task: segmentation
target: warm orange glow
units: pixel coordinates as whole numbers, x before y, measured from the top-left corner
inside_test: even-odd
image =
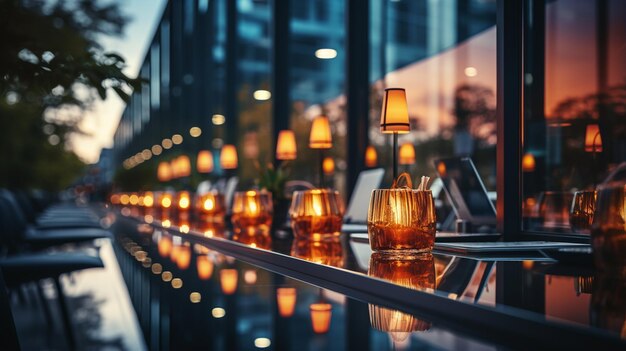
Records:
[[[159,254],[161,257],[165,257],[169,256],[172,250],[172,246],[173,246],[171,238],[164,236],[165,237],[161,237],[158,241],[158,250]]]
[[[220,272],[220,280],[222,291],[225,295],[230,295],[234,294],[237,289],[238,277],[238,271],[235,269],[222,269]]]
[[[312,325],[314,332],[318,334],[323,334],[328,332],[330,325],[332,313],[332,306],[328,303],[315,303],[310,305],[310,309]]]
[[[167,162],[160,162],[157,169],[157,177],[160,182],[166,182],[171,180],[172,178],[172,172],[170,164]]]
[[[327,240],[316,240],[316,238],[297,238],[292,242],[291,253],[290,251],[291,256],[307,260],[312,262],[331,266],[340,267],[344,267],[344,254],[341,242],[339,238],[334,238]]]
[[[190,175],[191,173],[191,165],[189,157],[185,155],[180,155],[176,160],[176,171],[175,173],[177,177],[186,177]]]
[[[214,162],[212,153],[208,150],[203,150],[198,153],[197,158],[197,162],[196,167],[198,172],[201,173],[209,173],[213,171],[214,167]]]
[[[414,256],[403,256],[391,257],[383,254],[373,253],[370,258],[370,263],[368,275],[386,280],[401,286],[424,291],[433,291],[436,287],[436,277],[434,260],[432,255]],[[411,332],[418,331],[424,331],[430,329],[430,323],[420,320],[413,316],[399,311],[371,304],[369,304],[370,323],[375,329],[391,333],[392,338],[396,341],[403,341]]]
[[[214,267],[212,260],[211,262],[208,256],[204,255],[197,257],[197,268],[198,278],[202,280],[206,280],[210,279],[213,273]]]
[[[138,196],[135,194],[131,194],[129,198],[129,203],[134,206],[138,204],[139,200]]]
[[[202,255],[204,256],[198,256],[196,259],[196,264],[198,271],[198,278],[202,279],[203,280],[209,280],[213,274],[213,262],[210,261],[208,256]]]
[[[122,194],[120,197],[120,203],[123,205],[128,205],[129,203],[129,198],[130,198],[128,194]]]
[[[535,170],[536,162],[534,156],[530,153],[525,153],[522,159],[522,170],[525,172],[532,172]]]
[[[297,191],[293,193],[289,214],[292,221],[292,228],[296,238],[306,238],[312,240],[319,240],[340,235],[344,210],[343,200],[337,191],[326,189],[314,189],[305,191]]]
[[[168,193],[164,193],[161,197],[160,202],[160,204],[162,208],[168,208],[171,206],[172,202],[172,195]]]
[[[154,197],[152,192],[147,192],[144,194],[143,201],[143,206],[148,207],[152,207],[154,203]]]
[[[383,102],[381,114],[380,127],[382,133],[408,133],[410,130],[410,124],[405,90],[400,88],[389,88],[385,90],[385,94],[383,98]]]
[[[585,141],[585,152],[602,152],[602,140],[598,124],[590,124],[586,126]]]
[[[400,146],[399,153],[399,164],[402,165],[410,165],[415,163],[416,161],[415,149],[412,143],[405,143]]]
[[[295,160],[297,156],[297,149],[295,135],[293,131],[289,130],[283,130],[279,132],[276,149],[276,160]]]
[[[182,270],[186,270],[189,267],[191,259],[191,247],[186,245],[182,245],[178,247],[178,250],[176,260],[176,264],[178,268]]]
[[[278,288],[276,292],[277,297],[277,301],[279,313],[280,316],[285,318],[290,317],[294,314],[297,297],[297,292],[295,288]]]
[[[220,158],[220,164],[223,169],[236,169],[238,166],[238,160],[237,151],[235,145],[228,144],[223,146],[221,151]]]
[[[371,145],[366,148],[365,155],[365,166],[369,168],[372,168],[377,166],[377,152],[374,146]]]
[[[178,195],[178,205],[179,209],[184,210],[185,210],[189,209],[190,205],[190,196],[189,192],[185,191],[181,191]]]
[[[325,158],[324,158],[322,166],[324,174],[326,175],[330,175],[334,174],[335,168],[335,163],[333,158],[331,157],[327,157]]]
[[[264,191],[248,191],[244,192],[235,192],[233,200],[231,221],[236,232],[246,230],[250,227],[255,227],[261,230],[270,227],[272,222],[273,206],[271,193]]]
[[[223,221],[223,216],[225,213],[224,196],[216,192],[210,192],[197,196],[196,201],[196,206],[199,213],[203,219],[209,222]]]
[[[444,162],[439,162],[437,165],[437,170],[440,176],[446,176],[447,172],[446,166]]]
[[[309,147],[313,149],[330,149],[332,146],[332,136],[328,117],[322,115],[317,117],[313,120],[311,129],[310,134],[309,143]]]

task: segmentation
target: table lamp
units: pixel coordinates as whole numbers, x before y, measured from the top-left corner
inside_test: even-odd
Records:
[[[405,134],[410,132],[410,126],[405,89],[399,88],[389,88],[385,90],[381,114],[380,127],[381,132],[385,134],[393,134],[393,172],[392,174],[394,181],[397,177],[397,164],[398,160],[397,156],[398,134]]]
[[[319,150],[320,161],[319,170],[319,184],[321,188],[323,179],[323,165],[322,165],[324,157],[323,154],[323,150],[331,149],[332,145],[332,137],[329,120],[327,116],[321,115],[313,119],[311,130],[310,132],[309,145],[310,148]]]
[[[238,161],[237,150],[235,146],[231,144],[223,145],[220,156],[220,164],[222,168],[226,170],[235,169],[238,167]]]

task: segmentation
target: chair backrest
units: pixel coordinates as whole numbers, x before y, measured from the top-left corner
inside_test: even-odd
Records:
[[[10,350],[20,350],[19,341],[9,301],[9,298],[6,285],[3,279],[2,273],[0,270],[0,337],[2,341],[3,349]]]
[[[27,220],[21,208],[17,202],[12,192],[5,189],[0,189],[0,202],[4,202],[5,209],[2,211],[6,214],[5,219],[5,226],[15,238],[16,240],[20,240],[26,231],[28,224]]]
[[[16,202],[19,206],[23,213],[26,219],[30,223],[34,223],[37,217],[37,212],[29,196],[26,192],[22,191],[16,191],[12,193],[14,198]]]
[[[15,252],[23,236],[23,234],[26,228],[19,220],[19,214],[14,207],[6,197],[0,194],[0,251]]]

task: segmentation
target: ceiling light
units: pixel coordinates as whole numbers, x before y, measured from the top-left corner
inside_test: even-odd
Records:
[[[478,72],[476,68],[471,66],[469,66],[465,68],[464,72],[467,77],[473,77],[477,76]]]
[[[253,94],[254,99],[260,101],[265,101],[270,99],[271,97],[271,92],[267,90],[255,90]]]
[[[215,125],[221,125],[225,123],[225,116],[224,116],[220,114],[214,114],[212,117],[212,123]]]
[[[190,136],[195,138],[200,136],[202,133],[202,132],[201,128],[197,127],[191,127],[189,131]]]
[[[172,136],[172,142],[177,145],[181,144],[183,142],[183,138],[182,135],[178,134],[176,134]]]
[[[336,57],[338,52],[334,49],[328,48],[322,48],[315,51],[315,56],[319,59],[332,59]]]

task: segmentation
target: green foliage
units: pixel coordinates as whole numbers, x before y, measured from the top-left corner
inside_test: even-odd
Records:
[[[85,109],[97,98],[105,99],[110,88],[124,99],[139,82],[126,76],[122,71],[125,65],[123,58],[118,54],[105,52],[96,40],[106,35],[121,35],[128,18],[122,15],[117,2],[89,0],[66,1],[58,0],[0,0],[0,30],[3,34],[0,40],[0,153],[0,187],[25,188],[43,188],[49,190],[57,190],[66,186],[80,173],[83,165],[74,153],[70,152],[65,141],[72,133],[81,133],[79,126]],[[77,107],[78,115],[69,115],[67,107]],[[44,126],[48,123],[52,124],[47,127],[51,133],[43,133]]]
[[[290,174],[290,170],[287,162],[282,162],[277,169],[269,162],[263,169],[259,169],[259,175],[258,184],[259,188],[264,189],[272,193],[273,201],[277,201],[285,199],[285,186]]]

